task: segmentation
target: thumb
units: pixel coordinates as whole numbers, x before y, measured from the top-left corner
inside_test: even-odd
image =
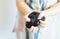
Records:
[[[25,21],[26,21],[30,22],[30,18],[27,17],[29,16],[24,16]]]

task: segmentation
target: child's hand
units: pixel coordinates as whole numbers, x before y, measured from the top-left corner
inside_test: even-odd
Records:
[[[38,19],[41,19],[44,15],[45,20],[44,21],[40,20],[40,28],[43,28],[45,26],[47,19],[46,21],[47,15],[47,14],[43,12],[45,11],[42,11],[39,16]]]

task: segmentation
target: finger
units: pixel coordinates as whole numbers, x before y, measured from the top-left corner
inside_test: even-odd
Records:
[[[40,27],[43,28],[46,24],[45,23],[41,23],[40,21]]]
[[[32,32],[34,32],[38,30],[38,27],[36,27],[32,26],[29,30]]]
[[[34,27],[34,30],[32,31],[36,32],[38,29],[38,27]]]
[[[39,14],[38,19],[40,19],[45,15],[40,15]]]
[[[38,19],[41,19],[41,15],[40,16],[39,14]]]
[[[29,27],[29,31],[33,32],[34,28],[33,25],[30,29]]]
[[[29,16],[26,16],[24,17],[26,21],[30,22],[30,18],[27,17]]]
[[[40,28],[44,28],[44,25],[40,24]]]
[[[45,24],[40,24],[41,27],[45,26]]]
[[[45,21],[40,20],[40,24],[45,24],[47,22]]]

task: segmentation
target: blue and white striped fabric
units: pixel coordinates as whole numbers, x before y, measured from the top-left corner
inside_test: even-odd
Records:
[[[36,9],[35,4],[39,6],[37,7],[42,9],[41,10],[45,9],[44,8],[44,0],[29,0],[30,1],[26,4],[28,4],[30,8],[35,9],[35,7]],[[27,1],[27,0],[26,0],[26,1]]]
[[[40,29],[39,29],[35,32],[34,33],[34,39],[38,39],[39,34],[38,36],[39,32],[40,34]]]

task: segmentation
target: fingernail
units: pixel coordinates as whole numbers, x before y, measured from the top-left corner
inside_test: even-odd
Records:
[[[30,21],[29,17],[28,19],[25,20],[29,22],[30,22]]]

